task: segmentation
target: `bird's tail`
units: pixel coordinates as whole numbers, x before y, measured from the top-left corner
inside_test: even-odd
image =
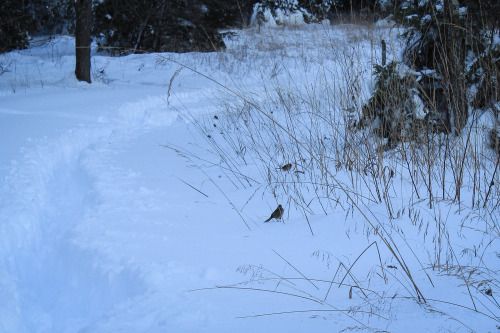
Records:
[[[268,222],[272,219],[272,215],[270,218],[265,221],[264,222],[264,223]]]

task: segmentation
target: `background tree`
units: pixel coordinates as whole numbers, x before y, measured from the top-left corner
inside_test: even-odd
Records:
[[[28,28],[30,35],[43,35],[66,34],[73,34],[75,30],[75,5],[74,1],[62,0],[25,0],[25,8],[30,17],[31,22]]]
[[[76,63],[75,74],[78,80],[82,81],[91,82],[90,73],[91,61],[90,56],[92,14],[92,4],[91,0],[77,0],[76,5],[76,24],[75,37],[76,59]]]
[[[9,51],[15,49],[22,49],[28,46],[30,36],[59,34],[61,33],[70,34],[74,33],[75,19],[74,5],[72,1],[64,0],[4,0],[0,2],[0,53]]]
[[[15,0],[2,0],[0,3],[0,53],[6,52],[15,49],[22,49],[27,47],[28,43],[26,24],[29,20],[29,16],[25,9],[23,1]]]
[[[133,1],[119,0],[104,0],[96,4],[94,10],[95,16],[94,33],[100,45],[107,48],[113,53],[124,53],[148,51],[157,52],[187,52],[198,51],[203,52],[219,50],[224,47],[222,36],[217,30],[235,25],[242,14],[241,3],[237,1],[225,0],[204,1],[200,0],[137,0]]]

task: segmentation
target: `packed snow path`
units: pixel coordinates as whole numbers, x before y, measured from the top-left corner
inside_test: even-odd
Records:
[[[138,98],[130,90],[111,91],[104,89],[83,92],[79,89],[68,89],[61,98],[61,91],[47,89],[30,94],[23,94],[4,97],[0,114],[3,123],[14,125],[5,128],[3,138],[10,144],[3,145],[1,206],[2,232],[2,296],[2,319],[0,327],[6,332],[39,331],[70,331],[99,317],[115,303],[140,291],[142,285],[136,275],[124,270],[111,281],[110,274],[95,260],[97,253],[77,246],[71,234],[75,227],[84,223],[88,214],[100,202],[95,180],[90,173],[86,157],[115,131],[121,131],[116,119],[108,121],[103,118],[121,109],[117,101],[124,98]],[[25,147],[16,153],[15,147]],[[27,102],[19,103],[20,98]]]
[[[188,291],[241,280],[243,276],[235,271],[239,266],[249,263],[266,261],[273,248],[294,248],[298,241],[292,233],[279,237],[283,244],[275,244],[275,237],[266,234],[270,229],[279,232],[279,226],[270,224],[268,230],[249,232],[210,182],[195,168],[186,167],[185,161],[161,145],[166,143],[189,144],[190,128],[179,113],[167,109],[162,88],[158,88],[154,97],[149,87],[140,100],[127,89],[101,90],[85,90],[84,96],[70,96],[80,90],[66,92],[66,98],[56,98],[49,93],[14,95],[7,97],[0,116],[10,123],[18,123],[19,127],[7,135],[7,140],[19,146],[23,137],[27,137],[20,155],[12,151],[5,154],[12,162],[5,160],[1,198],[2,238],[2,300],[0,327],[4,332],[72,332],[81,330],[90,332],[133,331],[195,331],[199,329],[251,331],[268,326],[266,319],[250,323],[236,316],[245,314],[246,298],[240,292],[208,291]],[[205,193],[209,194],[208,198],[187,186],[182,180],[192,183]],[[31,101],[23,111],[18,106],[20,98]],[[274,306],[267,304],[260,307],[272,311]],[[190,101],[205,94],[200,90]],[[258,302],[252,301],[252,306],[259,308]],[[218,177],[217,170],[213,170],[213,178]],[[314,247],[304,251],[311,254]]]

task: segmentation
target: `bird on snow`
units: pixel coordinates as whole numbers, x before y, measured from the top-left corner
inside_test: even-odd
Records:
[[[283,207],[279,204],[276,210],[271,214],[270,218],[263,222],[268,222],[272,219],[274,218],[277,219],[281,219],[283,215],[284,211]]]
[[[289,163],[287,164],[286,164],[280,167],[279,169],[284,170],[282,171],[287,171],[291,170],[292,166],[292,165],[293,164]]]

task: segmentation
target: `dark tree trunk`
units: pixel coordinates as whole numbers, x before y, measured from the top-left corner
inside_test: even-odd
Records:
[[[77,79],[81,81],[91,82],[90,73],[91,61],[90,52],[91,38],[92,6],[92,0],[76,0],[76,29],[75,33],[76,41],[76,63],[75,74]]]

